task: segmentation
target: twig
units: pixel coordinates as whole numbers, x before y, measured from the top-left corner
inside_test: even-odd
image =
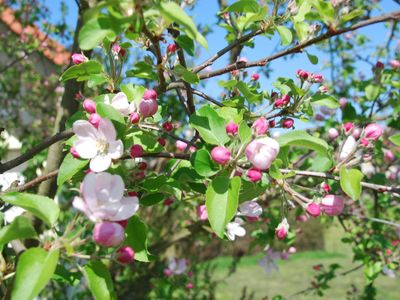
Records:
[[[16,187],[14,188],[8,189],[4,192],[20,192],[28,190],[41,183],[42,182],[52,178],[58,175],[59,170],[56,170],[49,173],[38,177],[30,181],[25,184]]]
[[[193,94],[197,95],[214,104],[220,107],[221,107],[225,106],[220,102],[214,99],[202,92],[198,90],[192,88],[191,90],[193,93]]]

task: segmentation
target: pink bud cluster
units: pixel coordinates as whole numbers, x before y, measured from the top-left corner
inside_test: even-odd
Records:
[[[314,74],[304,70],[298,69],[296,72],[297,77],[299,77],[302,81],[306,81],[307,80],[313,83],[322,83],[324,80],[323,76],[320,74]]]

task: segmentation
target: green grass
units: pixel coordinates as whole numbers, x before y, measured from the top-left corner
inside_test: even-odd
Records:
[[[326,235],[330,238],[326,243],[326,251],[313,251],[297,253],[291,256],[288,261],[279,260],[279,270],[268,274],[257,264],[263,255],[247,256],[243,257],[237,267],[237,271],[218,286],[216,295],[218,300],[231,300],[240,299],[244,287],[246,287],[248,296],[253,291],[255,300],[262,299],[267,296],[269,300],[275,295],[281,295],[287,297],[310,286],[310,282],[317,271],[313,270],[312,266],[319,264],[327,265],[335,263],[341,264],[342,268],[337,272],[343,272],[356,267],[359,263],[352,263],[352,253],[350,248],[340,242],[340,232],[335,228],[329,229]],[[319,297],[312,293],[299,295],[289,299],[303,300],[316,299],[336,299],[334,300],[346,299],[346,293],[353,285],[360,291],[364,286],[363,268],[344,276],[337,277],[330,282],[331,289],[326,290],[324,297]],[[392,279],[385,276],[380,276],[376,282],[377,294],[377,299],[391,300],[400,299],[400,279]],[[223,279],[226,275],[232,258],[228,257],[220,257],[212,261],[218,265],[214,278]]]

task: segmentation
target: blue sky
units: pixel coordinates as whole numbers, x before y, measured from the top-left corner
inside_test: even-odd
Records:
[[[286,59],[282,58],[273,61],[271,66],[273,70],[270,80],[261,76],[260,82],[263,89],[271,90],[271,83],[278,77],[295,77],[294,72],[298,69],[304,69],[316,73],[322,73],[325,77],[329,79],[329,70],[325,68],[329,58],[326,54],[319,51],[312,46],[306,49],[310,53],[319,56],[319,63],[313,66],[308,59],[306,53],[300,53],[291,58]],[[196,6],[189,13],[197,23],[210,25],[213,32],[207,36],[209,46],[209,50],[202,49],[200,57],[196,62],[200,63],[211,55],[215,53],[227,44],[224,38],[225,31],[216,24],[217,19],[215,14],[218,10],[218,4],[217,0],[199,0]],[[283,50],[279,44],[280,40],[277,34],[271,40],[262,36],[256,37],[255,42],[256,46],[252,49],[245,49],[241,55],[251,60],[258,59],[269,55],[273,53],[275,49]],[[366,34],[371,41],[371,45],[380,45],[384,43],[387,38],[388,31],[383,24],[376,24],[360,30],[357,32]],[[49,17],[50,22],[56,22],[60,17],[60,5],[61,1],[53,0],[45,0],[46,5],[49,6],[51,13]],[[204,90],[214,98],[218,98],[221,90],[217,83],[219,79],[223,79],[225,77],[219,77],[216,79],[209,79]],[[75,25],[77,16],[77,8],[74,0],[64,0],[69,8],[67,20],[72,29]],[[391,0],[385,0],[381,2],[382,11],[374,11],[373,15],[377,15],[398,10],[400,6]],[[360,71],[368,76],[371,72],[371,67],[367,64],[360,61],[357,67]],[[222,67],[228,63],[228,55],[225,56],[213,64],[212,68],[217,69]],[[250,74],[258,70],[255,68],[248,70]],[[361,50],[360,55],[368,54],[369,53]],[[391,44],[395,45],[398,41]]]

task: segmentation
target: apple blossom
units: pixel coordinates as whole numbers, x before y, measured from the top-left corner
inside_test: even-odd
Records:
[[[123,153],[123,145],[121,140],[116,140],[116,132],[112,122],[106,119],[101,119],[97,128],[87,121],[81,120],[75,121],[73,124],[73,132],[76,134],[77,138],[73,145],[74,148],[80,157],[84,159],[90,159],[90,169],[95,172],[101,172],[109,168],[113,159],[119,159]]]
[[[134,250],[131,247],[127,246],[122,246],[124,247],[120,247],[116,252],[116,258],[119,263],[124,264],[129,264],[134,261],[135,254]]]
[[[73,64],[78,65],[76,64],[80,64],[84,62],[88,61],[88,59],[85,55],[78,53],[73,53],[71,57]]]
[[[188,145],[187,143],[179,140],[177,140],[175,144],[176,148],[181,151],[185,151]]]
[[[144,117],[150,117],[154,115],[157,112],[158,108],[157,97],[157,93],[153,90],[146,90],[139,105],[139,110],[140,114]]]
[[[238,215],[240,216],[253,217],[259,217],[262,213],[262,207],[255,201],[246,201],[239,205],[239,211]]]
[[[286,129],[292,128],[294,124],[294,120],[290,118],[286,118],[282,120],[282,127],[284,128],[288,128]]]
[[[235,220],[234,221],[227,224],[226,227],[226,234],[229,240],[234,241],[236,236],[241,237],[245,236],[246,232],[246,230],[240,225],[243,225],[243,220],[239,218],[235,218]]]
[[[88,119],[89,123],[93,125],[96,128],[98,128],[102,119],[101,116],[96,113],[92,113],[94,114],[90,114]]]
[[[311,202],[306,205],[306,209],[307,213],[314,217],[318,217],[320,215],[321,211],[320,207],[317,203],[313,202]]]
[[[263,135],[268,131],[269,127],[268,120],[263,117],[261,117],[255,121],[252,126],[252,127],[257,135]]]
[[[361,133],[361,129],[359,128],[354,128],[352,135],[355,139],[358,139],[360,137]]]
[[[226,128],[226,133],[233,136],[238,132],[238,126],[235,122],[231,121],[226,125],[225,130]]]
[[[278,239],[281,240],[285,239],[288,233],[289,229],[289,223],[288,223],[286,218],[282,218],[284,219],[279,224],[275,230],[275,234]]]
[[[80,158],[80,156],[74,147],[71,147],[70,150],[70,152],[74,158]]]
[[[251,80],[255,81],[259,80],[260,77],[259,74],[255,73],[253,73],[251,77]]]
[[[127,96],[122,92],[118,92],[120,93],[115,94],[110,103],[111,107],[112,106],[124,116],[127,116],[135,111],[135,106],[134,102],[129,103]],[[106,101],[107,103],[108,101],[108,95]]]
[[[396,69],[400,68],[400,60],[394,59],[395,60],[391,60],[389,63],[392,68]]]
[[[206,220],[208,219],[208,215],[206,205],[199,205],[197,208],[197,215],[200,220]]]
[[[187,268],[187,264],[186,259],[181,259],[171,258],[169,261],[167,270],[169,270],[168,274],[169,273],[177,275],[183,274],[186,270]]]
[[[90,114],[95,113],[96,111],[96,103],[92,100],[88,98],[83,101],[82,105],[84,109],[84,110]]]
[[[93,232],[93,238],[96,243],[104,247],[114,247],[122,243],[125,238],[125,233],[124,229],[120,224],[112,222],[104,221],[95,225]]]
[[[246,154],[247,158],[252,164],[256,168],[261,170],[265,170],[269,168],[271,164],[275,159],[279,152],[280,147],[277,141],[271,138],[267,137],[256,139],[247,145],[246,150]]]
[[[186,284],[186,288],[189,289],[193,289],[194,288],[194,284],[190,282]]]
[[[360,141],[360,143],[362,146],[366,147],[370,144],[369,143],[368,139],[364,138],[363,137]]]
[[[395,158],[395,156],[392,151],[387,149],[383,149],[384,156],[384,160],[387,162],[390,162],[394,160]]]
[[[177,48],[175,44],[169,44],[167,47],[167,53],[171,54],[175,52],[177,49]]]
[[[211,158],[217,163],[223,165],[229,162],[231,158],[231,154],[229,150],[226,148],[222,146],[216,146],[218,147],[214,147],[211,152]]]
[[[383,128],[379,125],[375,123],[370,123],[372,124],[367,125],[365,129],[364,130],[364,137],[375,141],[379,139],[379,138],[383,133]]]
[[[247,170],[246,174],[249,180],[253,182],[257,182],[261,180],[262,176],[262,171],[259,169],[253,167]]]
[[[130,155],[133,159],[134,158],[142,157],[143,153],[143,147],[141,145],[137,144],[133,145],[132,145],[130,149]]]
[[[337,138],[339,135],[339,133],[337,129],[335,128],[329,128],[328,133],[329,138],[333,140]]]
[[[140,115],[136,112],[132,112],[134,113],[130,114],[129,119],[129,121],[133,124],[137,124],[140,120]]]
[[[327,215],[331,216],[335,216],[341,214],[344,208],[344,201],[342,197],[330,194],[322,198],[320,205],[322,211]]]
[[[73,199],[73,206],[84,213],[91,221],[95,222],[100,220],[113,221],[119,221],[128,219],[139,209],[139,199],[135,196],[124,197],[123,195],[125,187],[122,178],[118,175],[113,175],[103,172],[101,173],[90,173],[85,176],[81,186],[81,197],[77,196]]]
[[[349,156],[353,154],[357,148],[357,143],[353,136],[349,135],[344,144],[340,153],[339,158],[341,161],[346,160]]]
[[[310,74],[309,72],[299,69],[296,71],[296,75],[302,79],[303,80],[307,80],[309,78]]]

